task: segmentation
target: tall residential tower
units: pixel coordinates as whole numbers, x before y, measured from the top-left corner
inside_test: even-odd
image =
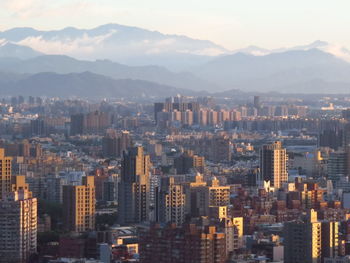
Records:
[[[287,164],[288,158],[287,154],[286,149],[282,147],[282,143],[280,141],[276,141],[272,143],[262,146],[262,149],[260,151],[260,172],[261,180],[266,181],[270,181],[271,186],[277,188],[281,188],[283,183],[288,181],[288,177]]]

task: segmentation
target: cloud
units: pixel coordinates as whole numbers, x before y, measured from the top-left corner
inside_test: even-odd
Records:
[[[111,30],[109,33],[102,35],[92,37],[85,33],[81,36],[73,39],[69,38],[61,39],[44,39],[43,36],[31,37],[26,38],[16,43],[20,45],[28,46],[36,50],[46,54],[62,54],[76,56],[81,56],[93,53],[96,48],[100,48],[104,41],[117,32],[115,30]]]

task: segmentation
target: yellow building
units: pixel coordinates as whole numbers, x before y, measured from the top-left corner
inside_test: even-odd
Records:
[[[83,232],[95,229],[95,193],[94,176],[87,176],[83,178],[83,185],[74,186],[68,185],[63,186],[63,205],[64,223],[67,230],[78,232]]]
[[[8,193],[10,192],[11,188],[11,164],[12,158],[10,157],[5,156],[5,150],[2,148],[0,148],[0,200]]]

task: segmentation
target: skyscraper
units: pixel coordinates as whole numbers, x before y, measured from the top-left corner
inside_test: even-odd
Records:
[[[321,223],[321,237],[322,237],[321,241],[322,249],[321,251],[322,261],[326,258],[334,258],[338,256],[339,256],[339,235],[338,237],[339,231],[339,222],[331,221],[325,221]]]
[[[5,150],[2,148],[0,148],[0,200],[8,193],[10,192],[11,188],[11,164],[12,158],[10,157],[5,156]]]
[[[280,141],[276,141],[272,143],[262,146],[262,149],[260,151],[260,170],[261,180],[270,181],[271,186],[277,188],[281,188],[283,183],[288,181],[288,177],[287,164],[288,157],[286,151],[286,149],[282,147],[282,143]]]
[[[150,164],[150,160],[149,155],[145,155],[144,152],[143,147],[139,146],[137,147],[129,148],[128,151],[124,152],[122,163],[122,167],[121,180],[119,186],[119,200],[118,204],[119,224],[137,223],[149,220],[150,191],[150,178],[149,174]]]
[[[65,185],[63,188],[63,207],[64,221],[66,229],[70,231],[80,232],[84,232],[95,228],[95,193],[94,176],[86,176],[82,178],[82,185]]]
[[[158,201],[158,205],[159,221],[165,223],[171,222],[176,224],[180,225],[184,223],[185,217],[185,195],[183,192],[183,186],[180,184],[175,184],[174,177],[166,177],[161,179],[161,182]]]
[[[308,211],[308,214],[304,221],[298,220],[300,221],[286,222],[284,228],[284,263],[317,263],[321,262],[321,223],[317,221],[317,212],[312,209]]]
[[[37,199],[32,197],[32,193],[29,191],[28,184],[25,183],[25,176],[17,176],[13,178],[12,191],[5,194],[3,199],[0,202],[0,262],[12,263],[26,263],[30,255],[36,252],[37,246]]]

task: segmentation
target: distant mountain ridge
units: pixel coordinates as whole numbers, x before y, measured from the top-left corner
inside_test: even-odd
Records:
[[[19,76],[11,75],[4,79],[5,73],[0,73],[0,84],[2,95],[14,95],[60,97],[66,98],[75,97],[95,99],[108,98],[122,98],[138,100],[142,99],[159,98],[179,94],[193,95],[197,93],[190,90],[180,89],[147,81],[126,79],[120,79],[118,80],[89,72],[78,73],[60,74],[49,72],[45,72],[32,75],[23,75]]]
[[[219,92],[232,89],[256,92],[268,92],[272,91],[313,93],[321,91],[325,93],[347,92],[350,80],[350,51],[346,48],[318,40],[310,44],[286,48],[268,49],[252,46],[235,51],[231,51],[210,41],[193,39],[185,36],[163,34],[159,32],[140,28],[115,24],[107,24],[91,29],[81,29],[70,27],[59,30],[44,31],[31,28],[15,28],[0,32],[0,72],[0,77],[12,81],[6,74],[17,74],[17,78],[44,72],[50,72],[67,75],[88,72],[118,80],[124,79],[145,81],[184,90]]]
[[[312,93],[320,91],[320,83],[326,89],[333,89],[329,83],[334,83],[333,90],[324,90],[325,93],[347,92],[348,83],[350,83],[350,64],[345,61],[318,49],[304,50],[296,50],[271,54],[263,56],[257,56],[241,53],[219,57],[194,70],[194,72],[198,77],[217,84],[227,90],[234,89],[238,89],[248,91],[255,91],[268,92],[272,91],[287,92],[295,92]]]
[[[42,72],[53,72],[61,74],[76,73],[80,73],[88,71],[93,73],[107,76],[116,79],[126,79],[143,80],[153,82],[164,85],[173,86],[181,89],[204,90],[208,90],[215,89],[215,85],[201,79],[188,72],[174,73],[163,67],[157,66],[147,66],[133,67],[113,62],[108,60],[88,61],[78,60],[67,56],[51,55],[46,55],[24,60],[13,58],[0,58],[0,71],[7,72],[35,74]]]
[[[177,68],[178,64],[190,66],[207,61],[213,56],[226,53],[229,51],[210,41],[193,39],[186,36],[165,34],[140,28],[115,24],[107,24],[91,29],[79,29],[72,27],[65,28],[60,30],[44,31],[31,28],[14,28],[6,31],[0,32],[0,38],[13,44],[27,46],[42,53],[47,54],[66,55],[81,59],[95,60],[107,58],[111,60],[133,65],[146,65],[153,64],[167,66]],[[178,56],[181,60],[175,60]]]

